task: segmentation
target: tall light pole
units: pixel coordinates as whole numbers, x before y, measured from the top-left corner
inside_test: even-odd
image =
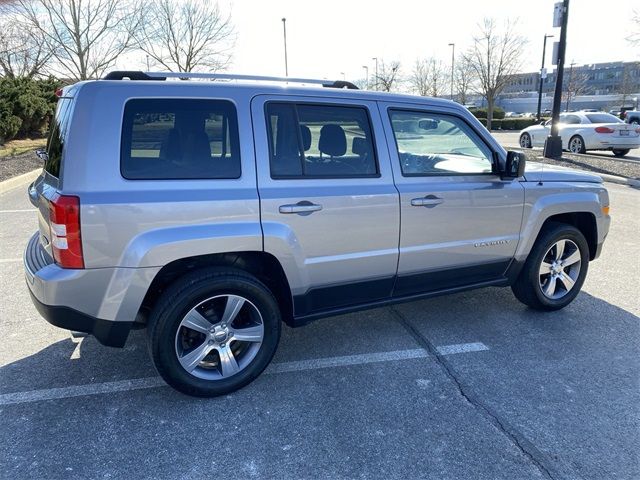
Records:
[[[284,50],[285,70],[285,76],[289,77],[288,76],[288,69],[287,50],[287,46],[286,25],[286,18],[283,17],[282,20],[283,24],[284,42]]]
[[[378,88],[378,58],[376,57],[374,57],[371,59],[375,61],[375,89],[377,92]]]
[[[537,113],[537,121],[541,121],[541,103],[543,87],[543,82],[546,77],[545,67],[546,43],[547,38],[553,38],[554,36],[545,34],[543,44],[542,63],[540,73],[539,90],[538,94]]]
[[[344,72],[340,72],[341,76],[342,74],[342,79],[343,81],[346,80],[345,74]]]
[[[364,68],[366,73],[366,88],[368,91],[369,87],[369,69],[367,65],[363,65],[362,68]]]
[[[562,140],[559,134],[559,118],[561,106],[561,100],[564,70],[564,64],[566,49],[567,31],[569,8],[569,0],[563,0],[559,7],[561,15],[560,22],[560,26],[561,30],[558,51],[556,78],[553,107],[551,131],[545,142],[544,151],[545,158],[562,159]]]
[[[576,64],[573,61],[570,65],[569,81],[567,87],[567,95],[566,110],[568,113],[570,102],[571,96],[573,85],[572,86],[573,70],[573,66]]]
[[[452,47],[451,72],[451,100],[453,101],[454,76],[454,72],[455,52],[455,43],[449,43],[448,46]]]

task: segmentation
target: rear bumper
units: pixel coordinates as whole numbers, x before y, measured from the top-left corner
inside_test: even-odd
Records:
[[[640,139],[636,137],[634,138],[619,138],[603,141],[596,141],[592,147],[587,144],[587,149],[591,148],[596,149],[635,149],[640,148]]]
[[[133,322],[117,322],[105,320],[93,317],[77,311],[69,307],[46,305],[37,298],[30,289],[31,298],[33,303],[40,314],[46,321],[55,326],[60,328],[87,333],[92,335],[103,345],[115,347],[124,347],[132,326]]]
[[[159,269],[108,268],[92,269],[64,269],[57,266],[40,245],[38,234],[34,234],[24,252],[24,265],[26,281],[34,304],[40,313],[49,323],[62,328],[92,334],[104,345],[122,347],[135,320],[149,285]]]

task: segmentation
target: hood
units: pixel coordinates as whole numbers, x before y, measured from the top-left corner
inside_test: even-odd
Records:
[[[589,172],[563,167],[535,162],[527,162],[525,168],[525,172],[524,176],[527,181],[560,182],[578,182],[601,183],[603,182],[602,178],[595,174]]]

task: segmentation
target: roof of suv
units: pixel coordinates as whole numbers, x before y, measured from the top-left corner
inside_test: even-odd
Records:
[[[186,89],[207,87],[212,88],[231,88],[248,92],[250,96],[264,94],[292,95],[369,100],[370,101],[389,101],[409,103],[426,103],[452,107],[465,108],[460,104],[446,99],[405,94],[358,89],[348,82],[334,82],[327,80],[318,80],[312,81],[318,84],[325,81],[325,86],[318,86],[305,84],[297,79],[280,79],[276,77],[272,80],[252,80],[245,76],[238,76],[238,79],[211,80],[207,81],[156,78],[152,79],[109,79],[91,80],[80,82],[65,88],[65,96],[69,94],[73,95],[72,90],[77,92],[85,85],[91,84],[108,85],[114,88],[129,88],[133,86],[157,87],[162,85],[167,88],[178,87]],[[351,85],[351,88],[340,88],[336,85]],[[259,79],[269,77],[255,77]],[[335,85],[335,88],[326,88]]]

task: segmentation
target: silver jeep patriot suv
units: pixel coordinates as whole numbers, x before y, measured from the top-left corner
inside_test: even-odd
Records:
[[[29,197],[38,210],[39,231],[29,240],[24,256],[27,284],[37,310],[53,325],[94,335],[102,344],[122,348],[132,328],[147,328],[150,353],[159,374],[172,386],[189,395],[212,396],[234,391],[255,379],[267,367],[278,345],[282,322],[294,327],[327,316],[479,287],[510,286],[518,299],[533,309],[556,310],[569,305],[582,287],[590,261],[598,257],[609,227],[609,198],[600,178],[586,173],[531,164],[526,167],[522,153],[505,151],[465,108],[448,100],[357,90],[347,82],[182,73],[113,72],[101,80],[82,82],[62,89],[44,157],[44,171],[29,188]]]

